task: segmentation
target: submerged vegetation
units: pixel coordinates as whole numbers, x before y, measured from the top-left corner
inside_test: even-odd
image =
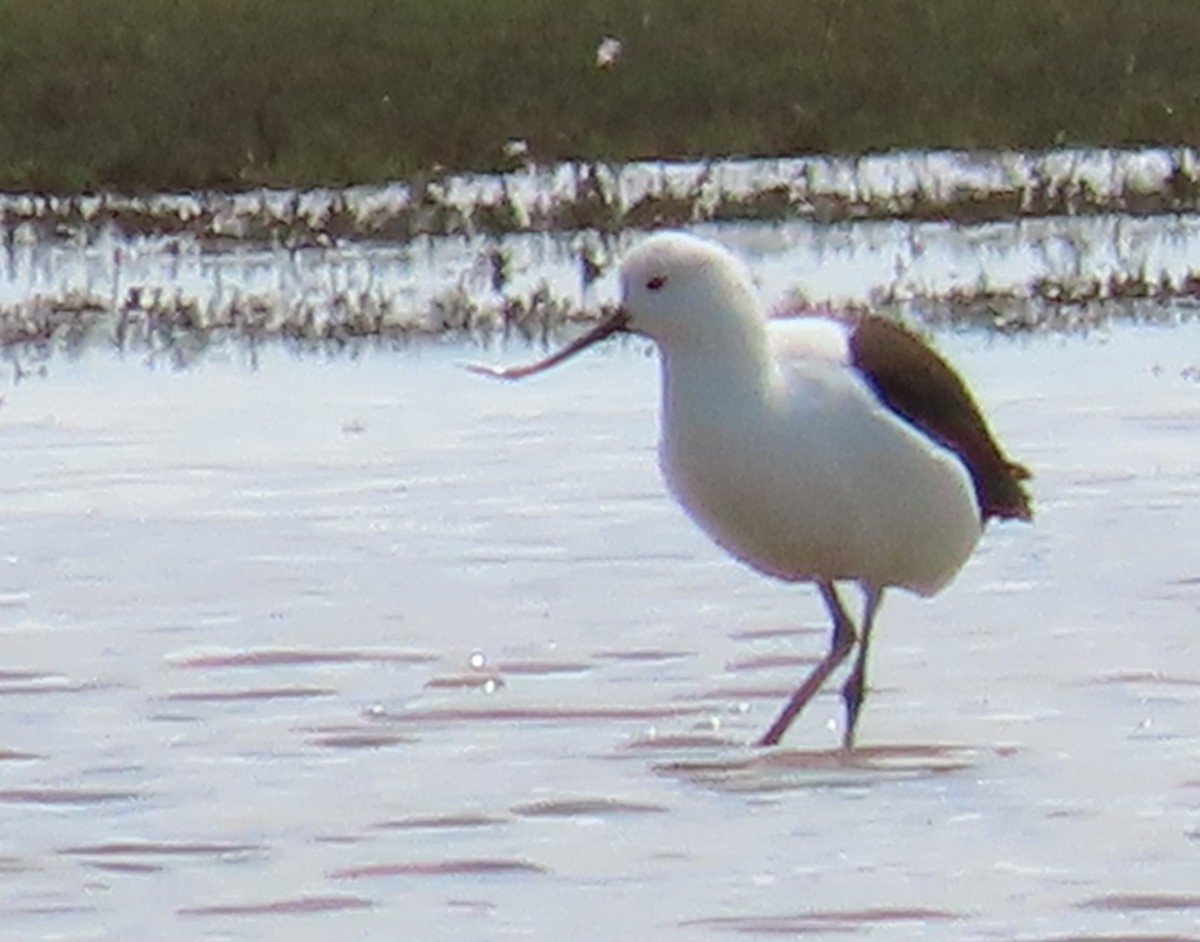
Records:
[[[0,190],[68,192],[337,185],[417,178],[444,170],[493,171],[538,162],[846,153],[947,147],[1039,150],[1070,145],[1178,145],[1200,140],[1200,37],[1191,0],[1162,0],[1150,6],[1115,0],[888,0],[754,0],[700,4],[691,0],[338,0],[122,0],[40,0],[0,4]]]
[[[212,350],[234,346],[254,357],[264,344],[279,344],[296,353],[344,354],[353,357],[369,347],[406,347],[414,343],[447,341],[485,347],[496,341],[547,345],[561,337],[566,328],[609,314],[609,305],[592,306],[555,295],[543,286],[526,294],[515,291],[499,299],[476,296],[458,288],[443,293],[422,310],[400,310],[368,293],[340,293],[322,304],[288,302],[278,297],[236,294],[206,307],[181,293],[143,295],[136,287],[114,304],[105,296],[68,292],[60,296],[38,296],[15,305],[0,307],[0,360],[15,382],[44,369],[48,360],[101,348],[185,369]],[[1200,306],[1200,272],[1190,273],[1179,285],[1162,276],[1155,281],[1142,272],[1076,283],[1045,277],[1022,289],[955,291],[929,296],[880,296],[868,306],[876,312],[933,328],[980,329],[1011,335],[1088,332],[1118,321],[1166,325],[1192,320]],[[834,305],[799,303],[780,316],[827,313]],[[837,308],[845,312],[868,309],[864,302],[850,302]]]
[[[109,235],[127,239],[162,236],[192,239],[213,251],[239,244],[289,248],[330,247],[350,242],[407,244],[427,236],[501,237],[521,233],[593,233],[609,236],[633,230],[727,222],[762,222],[805,219],[820,223],[891,220],[953,222],[972,225],[1023,218],[1124,214],[1144,216],[1200,210],[1200,154],[1194,148],[1140,150],[1061,150],[1042,154],[942,152],[695,162],[568,163],[493,174],[452,174],[381,186],[161,194],[0,194],[0,241],[6,247],[38,241],[89,245]]]
[[[0,357],[18,376],[47,357],[99,348],[185,365],[214,346],[280,344],[297,351],[355,352],[373,344],[550,342],[576,322],[593,319],[616,299],[613,269],[630,237],[591,232],[421,238],[405,244],[346,241],[331,245],[225,243],[216,248],[187,232],[129,237],[111,228],[91,242],[37,238],[25,224],[0,256]],[[780,317],[816,311],[869,309],[897,314],[909,320],[1011,334],[1086,330],[1118,320],[1175,324],[1200,310],[1200,219],[1187,215],[1141,217],[1119,215],[1047,216],[966,226],[919,220],[860,221],[833,226],[802,220],[720,226],[721,231],[755,258],[763,296]]]

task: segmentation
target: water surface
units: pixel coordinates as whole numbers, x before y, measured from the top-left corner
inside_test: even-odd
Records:
[[[943,331],[936,339],[971,379],[1009,449],[1036,470],[1037,522],[993,527],[959,579],[934,602],[893,594],[882,612],[858,757],[838,757],[837,698],[820,697],[777,752],[748,748],[827,640],[816,594],[756,577],[712,548],[665,496],[654,464],[656,365],[640,345],[616,346],[522,385],[492,384],[455,367],[480,352],[442,343],[326,361],[265,350],[255,370],[230,353],[177,373],[93,352],[5,390],[0,412],[0,702],[0,939],[656,938],[977,939],[1200,938],[1196,872],[1200,819],[1200,671],[1195,627],[1200,588],[1199,330],[1187,325],[1017,339]]]

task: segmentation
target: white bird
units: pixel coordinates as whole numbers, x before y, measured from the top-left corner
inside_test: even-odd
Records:
[[[746,268],[722,246],[683,233],[660,233],[644,239],[627,257],[620,268],[621,302],[594,329],[540,363],[502,370],[474,366],[477,371],[513,380],[542,371],[615,333],[628,332],[651,338],[660,350],[662,373],[660,464],[673,496],[718,545],[754,569],[789,582],[815,582],[833,621],[831,645],[758,744],[775,745],[806,704],[858,644],[858,653],[842,689],[846,716],[842,746],[852,749],[866,688],[866,664],[872,630],[885,590],[896,586],[928,597],[947,585],[970,556],[989,518],[1032,519],[1030,499],[1022,484],[1030,472],[1004,455],[965,385],[949,365],[912,333],[879,316],[814,316],[767,321]],[[856,582],[863,592],[863,613],[857,626],[843,605],[836,583]]]

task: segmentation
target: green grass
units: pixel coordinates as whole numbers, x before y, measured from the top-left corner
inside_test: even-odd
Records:
[[[542,160],[841,153],[939,147],[1040,149],[1063,145],[1195,144],[1200,141],[1200,9],[1190,0],[700,0],[186,0],[0,0],[0,189],[70,191],[339,184],[406,178],[435,169],[490,170],[505,167],[504,143],[518,137]],[[626,48],[614,68],[596,68],[594,51],[604,35],[618,36]]]

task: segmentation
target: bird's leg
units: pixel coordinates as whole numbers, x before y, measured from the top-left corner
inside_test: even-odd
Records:
[[[771,726],[758,742],[759,746],[775,745],[825,681],[838,667],[851,651],[857,638],[855,627],[842,602],[832,582],[819,582],[819,588],[833,621],[833,629],[830,649],[826,656],[818,663],[793,695]]]
[[[846,722],[843,739],[843,749],[850,750],[854,749],[854,739],[860,711],[866,695],[866,668],[870,639],[875,617],[883,598],[883,590],[872,586],[864,586],[864,610],[861,625],[861,636],[857,657],[842,689],[842,696],[846,711]]]

